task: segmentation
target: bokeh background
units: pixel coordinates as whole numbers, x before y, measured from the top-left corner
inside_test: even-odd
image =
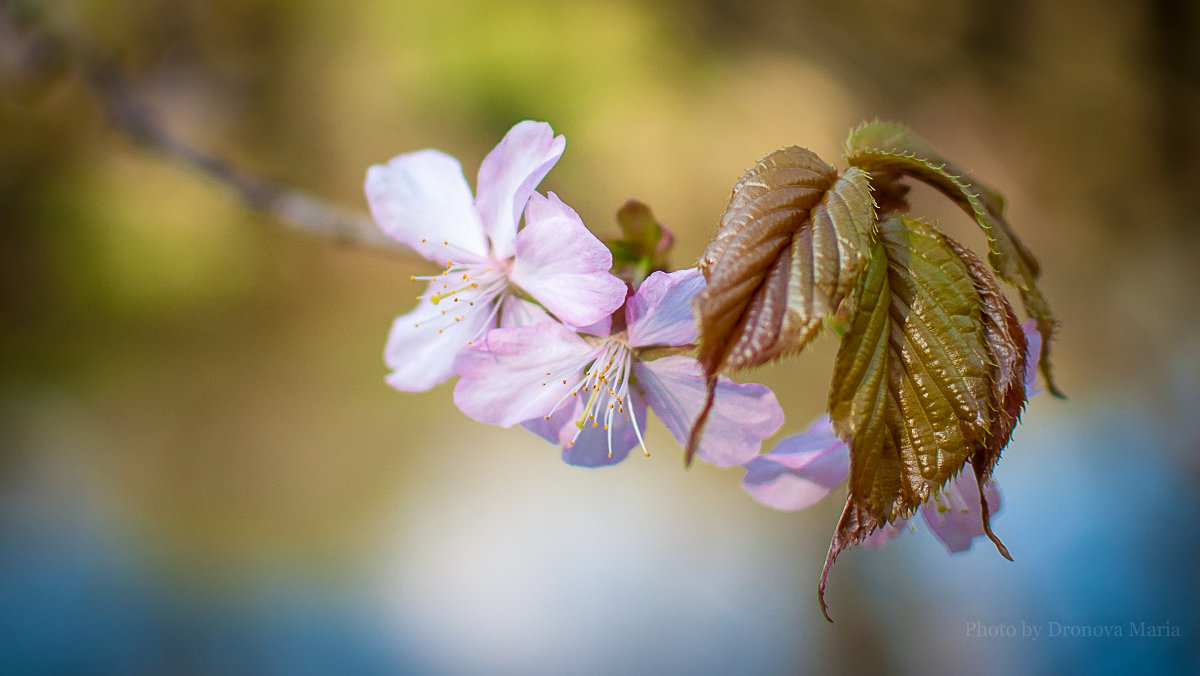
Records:
[[[265,674],[949,673],[1192,672],[1200,668],[1196,535],[1200,476],[1200,268],[1195,203],[1200,183],[1200,69],[1196,2],[869,1],[865,0],[597,2],[514,0],[65,0],[53,3],[4,0],[0,21],[0,668],[4,673]],[[446,386],[415,396],[388,389],[381,354],[389,324],[421,292],[408,278],[431,268],[417,259],[303,235],[249,209],[231,189],[134,142],[107,119],[76,58],[87,52],[128,77],[132,93],[175,135],[242,168],[363,211],[363,170],[398,153],[433,146],[460,157],[472,182],[480,159],[516,120],[545,119],[568,138],[567,152],[541,188],[558,192],[600,236],[615,234],[614,210],[629,197],[645,200],[677,235],[675,263],[687,266],[706,244],[737,177],[771,149],[799,143],[836,163],[847,130],[874,116],[902,121],[1008,197],[1011,222],[1044,264],[1043,288],[1063,325],[1053,354],[1068,401],[1034,398],[997,471],[1005,505],[994,523],[1017,560],[1009,564],[988,545],[951,557],[923,527],[879,549],[844,554],[830,580],[833,626],[821,619],[814,590],[839,507],[837,497],[799,514],[770,511],[741,492],[739,470],[681,469],[679,448],[657,424],[648,433],[654,455],[593,472],[562,465],[555,449],[522,430],[485,427],[458,414]],[[835,346],[827,337],[798,358],[748,376],[774,386],[789,416],[781,435],[800,430],[821,413]],[[983,240],[955,207],[917,190],[918,206],[977,249]],[[1058,627],[1120,626],[1123,638],[1049,636]],[[1130,624],[1169,625],[1167,638],[1129,637]]]

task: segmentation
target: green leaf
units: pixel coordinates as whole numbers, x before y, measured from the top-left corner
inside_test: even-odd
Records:
[[[716,373],[755,366],[802,349],[850,294],[867,261],[876,218],[869,180],[864,172],[853,167],[839,177],[836,170],[805,149],[793,146],[769,154],[737,182],[715,237],[698,263],[706,279],[706,288],[694,301],[699,327],[698,358],[709,380],[709,400],[693,427],[687,460],[698,442],[710,407]]]
[[[937,231],[919,220],[903,217],[884,221],[862,287],[858,310],[838,352],[830,396],[830,413],[836,432],[850,444],[852,456],[849,485],[850,495],[863,501],[884,522],[908,516],[930,493],[959,471],[970,455],[973,444],[986,436],[990,423],[990,372],[982,322],[981,302],[968,269]]]
[[[992,426],[994,376],[985,333],[983,303],[967,264],[937,230],[913,218],[895,217],[879,223],[879,237],[858,291],[854,317],[837,354],[829,404],[834,429],[851,447],[847,503],[836,530],[819,587],[823,612],[823,592],[829,569],[839,553],[883,525],[908,516],[958,472],[987,439]]]
[[[990,476],[1003,448],[1007,445],[1026,401],[1026,367],[1028,346],[1020,322],[988,267],[970,252],[949,237],[943,237],[951,249],[965,265],[980,298],[983,336],[989,359],[992,402],[992,420],[985,439],[972,456],[971,462],[981,483]]]
[[[1052,378],[1049,350],[1055,323],[1047,302],[1036,285],[1039,268],[1038,262],[1017,236],[1003,216],[1004,201],[1000,195],[940,154],[904,126],[894,123],[877,121],[865,124],[852,131],[846,142],[845,157],[851,165],[881,176],[909,176],[929,184],[951,199],[975,219],[988,238],[990,264],[1003,279],[1018,288],[1027,313],[1034,318],[1043,337],[1041,367],[1049,388],[1057,396],[1063,396]]]
[[[985,438],[976,445],[969,460],[980,488],[979,492],[983,530],[1004,557],[1013,560],[1006,547],[990,528],[990,512],[983,487],[1011,436],[1026,402],[1026,368],[1028,345],[1018,319],[988,267],[958,243],[947,237],[946,242],[966,266],[981,300],[983,337],[990,361],[990,375],[992,402],[992,420]]]

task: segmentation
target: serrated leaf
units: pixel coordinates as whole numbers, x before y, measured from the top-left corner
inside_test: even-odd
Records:
[[[969,251],[950,238],[943,237],[951,249],[966,266],[981,301],[981,311],[984,342],[989,356],[993,415],[984,443],[980,444],[972,456],[971,461],[981,485],[989,477],[1003,449],[1008,443],[1026,401],[1026,367],[1028,345],[1018,319],[988,267]]]
[[[716,235],[698,262],[708,284],[694,302],[699,326],[698,358],[709,379],[710,401],[716,373],[755,366],[803,348],[851,292],[867,260],[876,217],[867,174],[853,167],[841,175],[810,151],[794,146],[771,153],[744,175],[734,188]],[[693,427],[686,460],[698,442],[709,407],[705,406]]]
[[[802,348],[851,290],[866,261],[874,222],[874,207],[866,173],[852,168],[842,176],[808,150],[793,146],[768,155],[737,183],[714,240],[701,257],[699,265],[707,280],[705,291],[695,300],[700,330],[700,360],[709,374],[754,366]]]
[[[970,455],[973,444],[986,436],[991,421],[989,358],[983,335],[981,302],[968,269],[937,231],[919,220],[903,217],[883,221],[862,288],[858,310],[838,352],[830,396],[830,412],[836,432],[851,446],[850,494],[866,503],[884,522],[907,516],[936,488],[958,472]]]
[[[958,472],[986,440],[992,427],[993,377],[984,326],[983,305],[969,268],[939,232],[919,220],[896,216],[880,223],[878,238],[858,292],[856,313],[837,354],[829,404],[835,432],[849,444],[851,461],[846,506],[835,533],[819,588],[823,610],[824,585],[831,565],[841,551],[864,538],[881,525],[908,516]]]
[[[1055,323],[1047,302],[1035,283],[1040,270],[1036,259],[1019,239],[1003,216],[1003,199],[999,194],[950,161],[905,127],[895,123],[877,121],[865,124],[852,131],[846,142],[845,157],[850,164],[869,172],[909,176],[920,180],[934,187],[951,199],[975,219],[988,238],[990,263],[1000,277],[1018,288],[1027,313],[1034,318],[1043,337],[1041,367],[1049,388],[1056,396],[1063,396],[1052,378],[1049,349]]]
[[[1028,357],[1028,345],[1019,321],[988,267],[970,252],[952,239],[945,237],[947,243],[967,268],[981,301],[983,335],[990,362],[990,371],[992,420],[985,438],[976,445],[969,460],[978,484],[983,530],[1004,557],[1013,560],[1007,548],[991,529],[989,508],[983,487],[990,477],[1003,449],[1009,441],[1027,399],[1026,380],[1026,364]]]

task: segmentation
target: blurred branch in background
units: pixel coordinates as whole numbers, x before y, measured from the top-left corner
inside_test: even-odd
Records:
[[[409,253],[413,252],[384,234],[368,215],[330,202],[294,187],[245,172],[226,160],[193,147],[174,135],[159,122],[151,109],[140,101],[111,57],[87,45],[86,36],[68,36],[55,30],[39,4],[19,0],[0,0],[0,30],[5,46],[4,63],[16,70],[18,79],[36,83],[49,81],[63,75],[80,77],[102,106],[111,124],[134,141],[231,189],[246,206],[269,215],[283,224],[339,242]]]

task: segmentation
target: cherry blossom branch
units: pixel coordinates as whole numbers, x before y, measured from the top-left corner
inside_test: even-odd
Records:
[[[50,79],[63,70],[74,68],[103,108],[110,123],[133,141],[228,188],[248,207],[267,214],[282,224],[342,243],[414,254],[412,250],[387,236],[369,216],[357,210],[330,203],[305,191],[243,171],[229,161],[198,149],[180,139],[160,123],[149,107],[136,98],[126,78],[106,56],[68,40],[47,27],[37,8],[15,0],[0,0],[0,32],[9,34],[19,42],[15,59],[23,77],[34,80]]]

